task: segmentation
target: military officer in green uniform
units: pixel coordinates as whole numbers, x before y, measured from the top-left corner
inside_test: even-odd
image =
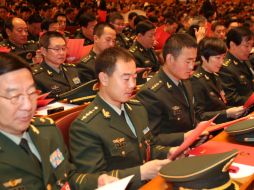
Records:
[[[0,92],[0,165],[0,189],[3,190],[56,190],[78,189],[87,190],[97,188],[97,179],[99,175],[95,174],[88,174],[83,172],[77,173],[74,165],[69,162],[68,152],[64,144],[62,136],[59,130],[54,124],[53,120],[48,118],[32,118],[35,112],[37,104],[37,94],[30,68],[23,60],[16,56],[4,53],[0,53],[0,83],[1,87]],[[115,178],[105,175],[99,177],[99,181],[110,181]]]
[[[81,62],[77,64],[77,66],[80,78],[82,82],[87,82],[97,78],[95,71],[95,60],[96,56],[100,54],[101,52],[107,48],[115,46],[116,32],[114,28],[110,25],[106,23],[100,23],[95,26],[94,31],[94,42],[93,47],[89,54],[83,58],[82,58]]]
[[[132,44],[131,40],[122,32],[125,26],[124,23],[124,19],[122,15],[120,13],[116,12],[109,15],[109,22],[115,29],[117,34],[116,35],[116,45],[117,47],[121,47],[127,49],[129,49]]]
[[[130,40],[132,44],[135,39],[136,37],[136,32],[134,22],[135,18],[139,15],[135,12],[130,12],[128,15],[128,25],[124,28],[122,32],[123,32],[123,35],[124,33],[126,37],[130,39]]]
[[[228,101],[228,105],[233,106],[240,106],[244,104],[248,98],[254,91],[254,72],[253,68],[248,60],[251,50],[253,46],[253,34],[250,30],[245,27],[238,27],[232,29],[227,33],[226,44],[228,48],[228,52],[227,53],[222,67],[219,74],[222,81],[222,86],[225,92],[227,101]]]
[[[134,55],[136,62],[136,66],[142,68],[146,67],[150,67],[154,73],[155,72],[159,70],[160,64],[155,52],[153,48],[155,37],[155,26],[149,21],[140,21],[136,26],[136,31],[137,35],[136,40],[130,48],[129,51]]]
[[[220,123],[228,121],[236,118],[240,116],[244,113],[245,109],[241,106],[237,107],[228,107],[226,97],[221,85],[221,81],[219,77],[218,73],[222,65],[227,49],[226,45],[223,40],[214,37],[212,38],[205,38],[200,41],[198,48],[198,54],[203,65],[199,65],[191,79],[192,86],[195,99],[195,109],[198,120],[208,120],[218,114],[220,115],[213,121],[216,123]]]
[[[20,56],[30,63],[32,63],[32,59],[35,55],[38,48],[38,44],[36,42],[32,41],[28,41],[28,28],[26,22],[22,19],[17,17],[13,17],[6,20],[4,30],[4,38],[5,38],[1,43],[0,41],[0,46],[6,47],[10,49],[10,51]]]
[[[91,14],[89,14],[83,13],[79,20],[80,29],[75,36],[75,38],[80,39],[84,39],[84,46],[93,44],[94,42],[93,38],[93,34],[94,28],[97,23],[97,21],[95,15]]]
[[[157,175],[159,168],[169,162],[166,156],[175,149],[162,146],[155,146],[148,126],[147,114],[145,108],[136,100],[130,100],[136,85],[136,68],[134,59],[130,53],[126,50],[118,47],[113,47],[105,50],[97,57],[95,65],[96,70],[100,82],[99,91],[95,99],[78,117],[72,124],[70,131],[70,143],[71,159],[76,166],[78,168],[88,172],[94,172],[105,171],[108,173],[120,178],[134,174],[135,175],[130,185],[127,189],[137,189],[147,180],[151,179]],[[165,159],[163,160],[152,160],[154,159]]]
[[[146,83],[143,86],[137,94],[137,97],[147,109],[148,113],[150,127],[152,132],[156,138],[157,143],[164,145],[179,145],[189,133],[193,129],[194,129],[197,123],[194,110],[194,99],[190,81],[186,80],[191,76],[194,67],[197,54],[197,44],[194,38],[187,34],[174,34],[167,41],[163,49],[163,57],[165,61],[158,73]]]
[[[41,50],[44,60],[41,64],[33,67],[33,74],[36,84],[37,88],[43,92],[43,93],[47,92],[51,92],[50,95],[52,97],[57,97],[57,95],[70,90],[77,87],[81,84],[76,66],[76,65],[72,64],[68,64],[64,63],[66,56],[67,51],[65,38],[58,32],[53,31],[51,32],[47,32],[41,36],[40,41]]]

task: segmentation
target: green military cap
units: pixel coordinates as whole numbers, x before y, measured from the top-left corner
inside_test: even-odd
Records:
[[[254,141],[254,119],[248,119],[250,120],[241,121],[237,123],[232,125],[225,130],[226,132],[236,140],[240,142],[248,142],[253,143]]]
[[[206,189],[227,190],[231,190],[237,189],[238,186],[231,180],[229,174],[228,169],[234,157],[237,155],[238,151],[233,149],[232,151],[218,154],[214,154],[183,158],[169,163],[162,168],[159,173],[163,177],[169,182],[172,182],[173,185],[173,189],[189,189]]]
[[[98,86],[99,88],[98,81],[99,80],[94,80],[90,81],[81,85],[76,88],[64,93],[60,94],[57,98],[60,100],[64,100],[70,103],[75,104],[83,104],[83,103],[92,101],[95,97],[98,91]]]

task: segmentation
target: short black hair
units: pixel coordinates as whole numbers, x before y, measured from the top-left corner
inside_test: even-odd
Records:
[[[58,23],[59,22],[55,19],[44,19],[41,24],[41,30],[45,30],[48,31],[49,30],[49,26],[54,23]]]
[[[218,38],[214,37],[205,37],[199,42],[198,47],[198,55],[199,59],[200,59],[202,55],[208,62],[210,56],[215,56],[220,55],[226,53],[227,49],[226,45],[224,41]]]
[[[66,15],[65,14],[61,12],[57,12],[54,16],[53,20],[54,18],[56,21],[59,16],[67,18],[66,17]]]
[[[249,28],[242,26],[234,28],[233,28],[227,33],[226,38],[226,44],[229,49],[230,47],[230,43],[231,41],[235,43],[237,46],[240,45],[243,40],[247,40],[248,41],[252,39],[253,38],[253,34],[251,30]]]
[[[50,39],[53,38],[62,38],[66,43],[66,40],[62,34],[56,31],[50,31],[46,32],[43,34],[42,35],[40,38],[39,43],[40,47],[43,47],[47,49],[49,47],[50,43]]]
[[[136,26],[139,22],[144,21],[149,19],[143,15],[137,15],[135,19],[134,20],[134,26]]]
[[[96,16],[94,14],[84,13],[84,15],[83,13],[79,19],[79,22],[80,26],[87,27],[90,21],[91,22],[96,21]]]
[[[134,61],[135,59],[131,53],[127,50],[123,48],[119,47],[112,47],[106,49],[96,58],[95,63],[95,67],[96,75],[98,76],[100,72],[103,72],[110,76],[112,75],[115,69],[116,63],[119,59],[123,60],[125,62],[129,62],[133,60]]]
[[[219,26],[224,26],[226,28],[225,24],[221,21],[214,21],[216,22],[212,23],[211,28],[212,31],[215,31],[216,27]]]
[[[27,12],[32,12],[32,10],[28,7],[26,6],[22,6],[20,9],[20,13]]]
[[[33,14],[31,15],[30,15],[27,21],[28,24],[39,23],[41,23],[43,19],[42,18],[39,14]]]
[[[113,30],[115,30],[113,26],[111,24],[105,23],[97,23],[95,27],[94,28],[93,35],[95,35],[99,37],[103,34],[104,30],[104,28],[108,27],[112,29]]]
[[[135,17],[139,15],[135,12],[130,12],[128,15],[128,20],[131,20]]]
[[[18,56],[12,53],[8,53],[0,52],[0,75],[1,75],[14,71],[25,68],[26,69],[31,72],[31,69],[29,65],[25,60]]]
[[[152,22],[151,22],[147,20],[145,21],[140,21],[136,26],[136,33],[139,34],[139,33],[143,35],[148,31],[153,30],[151,29],[155,29],[155,27]]]
[[[124,20],[123,16],[118,12],[113,12],[115,13],[111,13],[108,18],[108,22],[111,23],[113,23],[117,20]]]
[[[163,48],[163,57],[165,61],[168,54],[172,54],[175,58],[178,57],[181,52],[183,48],[197,48],[197,43],[195,39],[190,35],[186,33],[176,33],[178,34],[173,34],[172,36],[168,38]]]

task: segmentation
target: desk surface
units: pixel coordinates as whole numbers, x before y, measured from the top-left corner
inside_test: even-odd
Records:
[[[142,187],[141,186],[140,190],[172,190],[172,186],[171,184],[166,182],[162,177],[158,176],[152,180]],[[240,187],[240,190],[254,190],[254,175],[248,177]],[[224,142],[237,143],[231,139],[227,134],[227,133],[223,131],[218,135],[210,140],[213,141],[217,141]]]

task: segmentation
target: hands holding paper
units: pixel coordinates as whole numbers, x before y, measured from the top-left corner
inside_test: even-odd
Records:
[[[227,118],[231,118],[235,119],[240,117],[241,116],[245,113],[246,109],[244,106],[239,106],[237,107],[233,107],[226,110]]]
[[[114,182],[118,180],[118,178],[110,176],[106,174],[103,174],[99,176],[98,181],[98,187],[100,187],[106,185],[106,184]]]

